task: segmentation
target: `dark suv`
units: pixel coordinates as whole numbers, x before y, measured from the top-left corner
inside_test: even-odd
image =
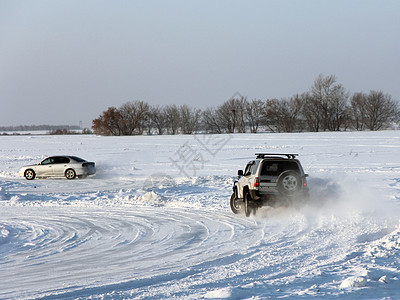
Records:
[[[245,170],[238,170],[238,178],[235,182],[233,188],[233,193],[230,200],[231,209],[235,214],[244,212],[246,216],[256,212],[257,208],[264,206],[269,206],[286,205],[294,201],[298,201],[309,198],[309,191],[306,180],[307,174],[305,174],[300,162],[296,157],[299,154],[278,154],[256,153],[256,159],[249,162],[246,166]]]

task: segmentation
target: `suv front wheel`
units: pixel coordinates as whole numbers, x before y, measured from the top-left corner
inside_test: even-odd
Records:
[[[236,214],[241,214],[243,212],[244,208],[244,204],[242,199],[237,199],[235,193],[233,193],[230,199],[230,206],[232,211]]]

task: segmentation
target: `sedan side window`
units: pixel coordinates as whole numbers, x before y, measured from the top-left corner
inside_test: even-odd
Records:
[[[66,157],[56,157],[54,163],[61,164],[69,163],[71,161]]]
[[[66,157],[62,157],[62,163],[66,163],[64,164],[69,163],[70,163],[70,159]]]

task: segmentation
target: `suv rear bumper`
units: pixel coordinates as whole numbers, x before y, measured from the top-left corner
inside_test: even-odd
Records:
[[[293,195],[283,195],[277,190],[272,190],[267,193],[262,193],[258,190],[250,190],[250,195],[253,200],[258,200],[273,197],[277,197],[298,198],[308,198],[309,196],[309,191],[308,186],[307,188],[303,188],[297,192]]]

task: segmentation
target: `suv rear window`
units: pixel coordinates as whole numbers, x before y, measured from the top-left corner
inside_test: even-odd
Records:
[[[283,172],[287,170],[291,170],[300,173],[299,167],[297,163],[293,161],[264,161],[262,167],[260,176],[278,176]]]

